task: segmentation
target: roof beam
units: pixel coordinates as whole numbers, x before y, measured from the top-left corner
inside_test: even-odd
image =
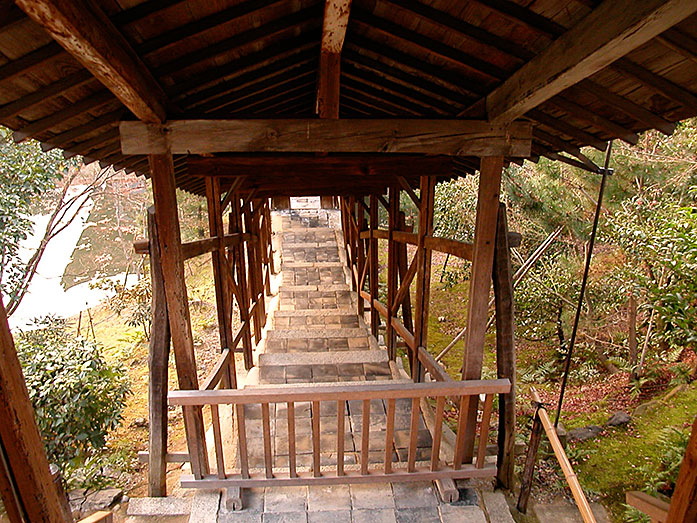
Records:
[[[386,120],[368,119],[251,119],[247,120],[171,120],[164,125],[151,125],[135,121],[121,121],[120,130],[123,154],[158,154],[167,149],[176,154],[198,154],[222,152],[310,152],[409,153],[442,154],[457,156],[529,156],[531,141],[531,127],[529,123],[517,122],[504,127],[494,126],[483,120],[412,120],[408,119]]]
[[[339,118],[340,95],[341,53],[345,38],[351,7],[351,0],[326,0],[324,14],[317,88],[316,111],[320,118]]]
[[[500,125],[512,121],[574,84],[592,75],[697,11],[697,3],[692,0],[647,0],[640,2],[632,0],[605,0],[602,4],[522,67],[489,95],[485,101],[489,120]]]
[[[164,121],[166,117],[166,97],[161,88],[118,30],[101,10],[89,0],[16,0],[17,5],[26,12],[28,16],[44,28],[54,39],[80,62],[114,94],[137,117],[145,122],[156,123]]]

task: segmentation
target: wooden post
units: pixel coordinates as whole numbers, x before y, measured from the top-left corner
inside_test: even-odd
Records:
[[[236,277],[236,281],[241,301],[238,301],[242,333],[243,352],[245,365],[245,369],[248,370],[252,368],[253,364],[250,317],[249,310],[250,306],[249,289],[247,282],[245,266],[245,249],[244,242],[240,242],[234,246],[231,252],[233,258],[230,265],[235,268]],[[242,213],[241,202],[239,196],[235,196],[231,203],[231,211],[229,217],[229,225],[230,233],[242,233]]]
[[[396,249],[397,243],[393,238],[393,233],[397,228],[400,205],[400,190],[395,186],[391,186],[388,191],[389,197],[388,238],[388,247],[387,310],[385,342],[388,350],[389,357],[392,361],[396,358],[395,343],[395,333],[392,324],[392,310],[397,290],[397,254]]]
[[[259,297],[256,256],[256,245],[257,241],[250,239],[246,244],[247,279],[245,283],[248,287],[251,301],[250,305],[253,309],[254,327],[254,334],[255,344],[258,344],[261,338],[262,322],[260,315],[260,309],[257,304]],[[252,212],[251,201],[249,201],[242,210],[243,219],[245,232],[254,236],[254,228],[252,224]]]
[[[179,387],[184,390],[198,390],[197,372],[184,270],[176,195],[173,160],[171,154],[149,155],[149,161],[151,174],[162,269],[172,341],[174,350]],[[183,408],[185,426],[193,475],[199,478],[208,473],[208,457],[206,449],[202,411],[200,407]]]
[[[273,238],[272,219],[270,209],[270,201],[268,198],[265,202],[264,210],[265,216],[265,222],[267,231],[268,251],[268,261],[271,274],[276,274],[275,263],[274,259]]]
[[[363,285],[361,285],[361,275],[363,275],[365,263],[367,263],[365,246],[368,242],[365,240],[360,238],[360,233],[367,229],[367,222],[363,206],[359,204],[357,207],[358,217],[357,224],[358,224],[356,237],[358,254],[357,261],[358,287],[357,297],[358,307],[358,315],[362,318],[364,318],[365,306],[365,302],[360,293],[363,289]],[[360,200],[364,201],[363,196]]]
[[[227,284],[227,265],[225,261],[225,249],[221,244],[219,249],[211,253],[214,280],[214,284],[221,349],[229,348],[233,340],[231,321],[231,315],[232,311],[229,288]],[[208,212],[210,236],[223,238],[224,234],[220,194],[220,179],[216,177],[206,177],[206,195]]]
[[[526,457],[525,466],[522,477],[521,488],[517,504],[517,508],[521,513],[526,514],[528,502],[531,491],[535,465],[536,465],[538,450],[543,430],[542,424],[536,411],[535,415]]]
[[[279,196],[272,199],[273,208],[276,210],[289,210],[291,207],[290,201],[290,197],[284,196]]]
[[[348,199],[348,204],[347,221],[349,232],[348,240],[349,239],[348,247],[350,254],[350,268],[352,279],[352,290],[357,292],[358,288],[357,273],[358,269],[357,264],[358,240],[356,232],[356,200],[354,196],[350,196]]]
[[[668,514],[667,523],[675,523],[691,521],[697,521],[697,417],[692,426],[691,436],[680,468],[675,490],[671,499],[670,508]]]
[[[425,247],[425,238],[433,234],[433,214],[435,183],[435,177],[421,176],[420,185],[420,198],[417,255],[417,264],[416,307],[414,333],[414,347],[412,351],[412,379],[416,382],[422,381],[422,367],[418,355],[418,347],[427,347],[427,342],[430,290],[431,264],[431,250]]]
[[[42,440],[35,420],[34,413],[9,327],[4,307],[0,301],[0,420],[0,459],[6,472],[6,481],[0,480],[0,491],[8,515],[20,513],[29,521],[72,522],[71,514],[66,514],[64,509],[65,503],[60,497],[51,475]]]
[[[321,208],[324,209],[334,209],[334,204],[333,197],[329,196],[321,196],[320,201],[321,199]]]
[[[503,157],[483,157],[481,161],[473,256],[469,292],[467,320],[467,334],[465,344],[462,380],[480,379],[483,360],[483,353],[487,326],[489,295],[491,287],[496,229],[501,179],[503,164]],[[469,401],[466,434],[463,440],[464,447],[463,454],[465,462],[472,462],[476,426],[478,397],[474,396]]]
[[[171,337],[160,255],[158,235],[154,207],[149,207],[147,216],[149,241],[152,306],[152,326],[149,347],[149,455],[148,482],[148,497],[163,497],[167,496],[166,481],[166,466],[168,417],[167,413],[168,365]]]
[[[369,274],[370,296],[371,300],[370,307],[371,333],[377,340],[380,321],[380,317],[378,312],[374,306],[375,301],[378,299],[379,288],[378,263],[378,240],[373,236],[378,227],[378,203],[376,195],[370,195],[370,229],[371,233],[370,244]]]
[[[263,328],[266,324],[266,311],[264,281],[264,258],[262,246],[264,241],[264,233],[261,226],[262,210],[263,201],[259,199],[255,199],[252,203],[253,209],[250,205],[250,211],[252,234],[258,239],[252,242],[252,246],[254,251],[256,286],[256,295],[259,302],[257,308],[259,313],[260,324]]]
[[[506,378],[511,382],[511,392],[499,396],[499,418],[497,472],[497,481],[500,486],[512,490],[514,473],[515,415],[516,361],[514,338],[514,317],[512,271],[511,270],[506,211],[506,206],[501,202],[498,214],[493,276],[493,284],[495,299],[496,336],[497,354],[497,375],[499,379]]]
[[[398,242],[397,247],[397,257],[398,273],[400,285],[403,282],[408,270],[407,249],[407,244],[402,242]],[[411,297],[410,293],[407,293],[402,303],[402,309],[403,323],[408,331],[413,333],[414,329],[411,305]],[[405,218],[405,213],[400,211],[399,230],[407,232],[412,232],[412,227],[407,228]]]

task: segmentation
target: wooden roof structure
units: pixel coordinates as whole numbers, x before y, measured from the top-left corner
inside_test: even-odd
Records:
[[[596,172],[600,169],[579,150],[586,145],[603,151],[607,140],[617,138],[636,144],[638,132],[652,128],[671,134],[677,121],[697,114],[697,3],[689,0],[467,0],[337,0],[326,2],[309,0],[0,0],[0,123],[14,130],[15,139],[37,138],[45,149],[62,148],[66,156],[83,155],[86,159],[148,175],[147,155],[122,151],[118,122],[137,119],[151,123],[183,119],[314,119],[325,110],[327,118],[374,120],[397,119],[442,121],[445,129],[453,120],[474,119],[502,125],[517,120],[532,124],[531,151],[521,156],[506,155],[506,163],[545,156]],[[334,157],[333,151],[273,152],[266,150],[196,155],[173,151],[177,186],[200,195],[206,193],[201,171],[214,172],[219,159],[233,174],[269,159],[268,176],[245,177],[241,186],[274,195],[282,188],[276,183],[294,167],[314,165],[312,177],[297,171],[283,185],[292,194],[355,192],[365,194],[384,188],[385,159],[396,159],[394,171],[412,185],[436,163],[442,178],[468,174],[479,168],[478,155],[415,153],[412,158],[382,152],[381,159],[360,154]],[[319,176],[325,181],[316,184],[318,170],[328,173],[339,165],[353,177]],[[287,162],[282,171],[269,172],[275,162]]]

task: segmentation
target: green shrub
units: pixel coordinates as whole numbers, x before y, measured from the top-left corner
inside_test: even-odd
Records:
[[[104,446],[108,432],[118,426],[129,388],[125,372],[104,360],[100,346],[96,343],[74,338],[67,333],[64,320],[53,317],[36,320],[37,329],[21,333],[17,340],[17,352],[22,365],[29,394],[35,410],[37,422],[44,441],[49,461],[58,465],[67,477]]]

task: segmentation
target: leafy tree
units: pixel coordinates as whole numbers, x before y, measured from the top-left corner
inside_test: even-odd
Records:
[[[31,400],[50,461],[60,466],[67,478],[104,446],[108,432],[119,425],[129,387],[126,376],[123,370],[108,363],[104,360],[100,346],[93,342],[74,338],[67,332],[65,320],[53,317],[36,320],[36,329],[19,334],[16,345]]]

